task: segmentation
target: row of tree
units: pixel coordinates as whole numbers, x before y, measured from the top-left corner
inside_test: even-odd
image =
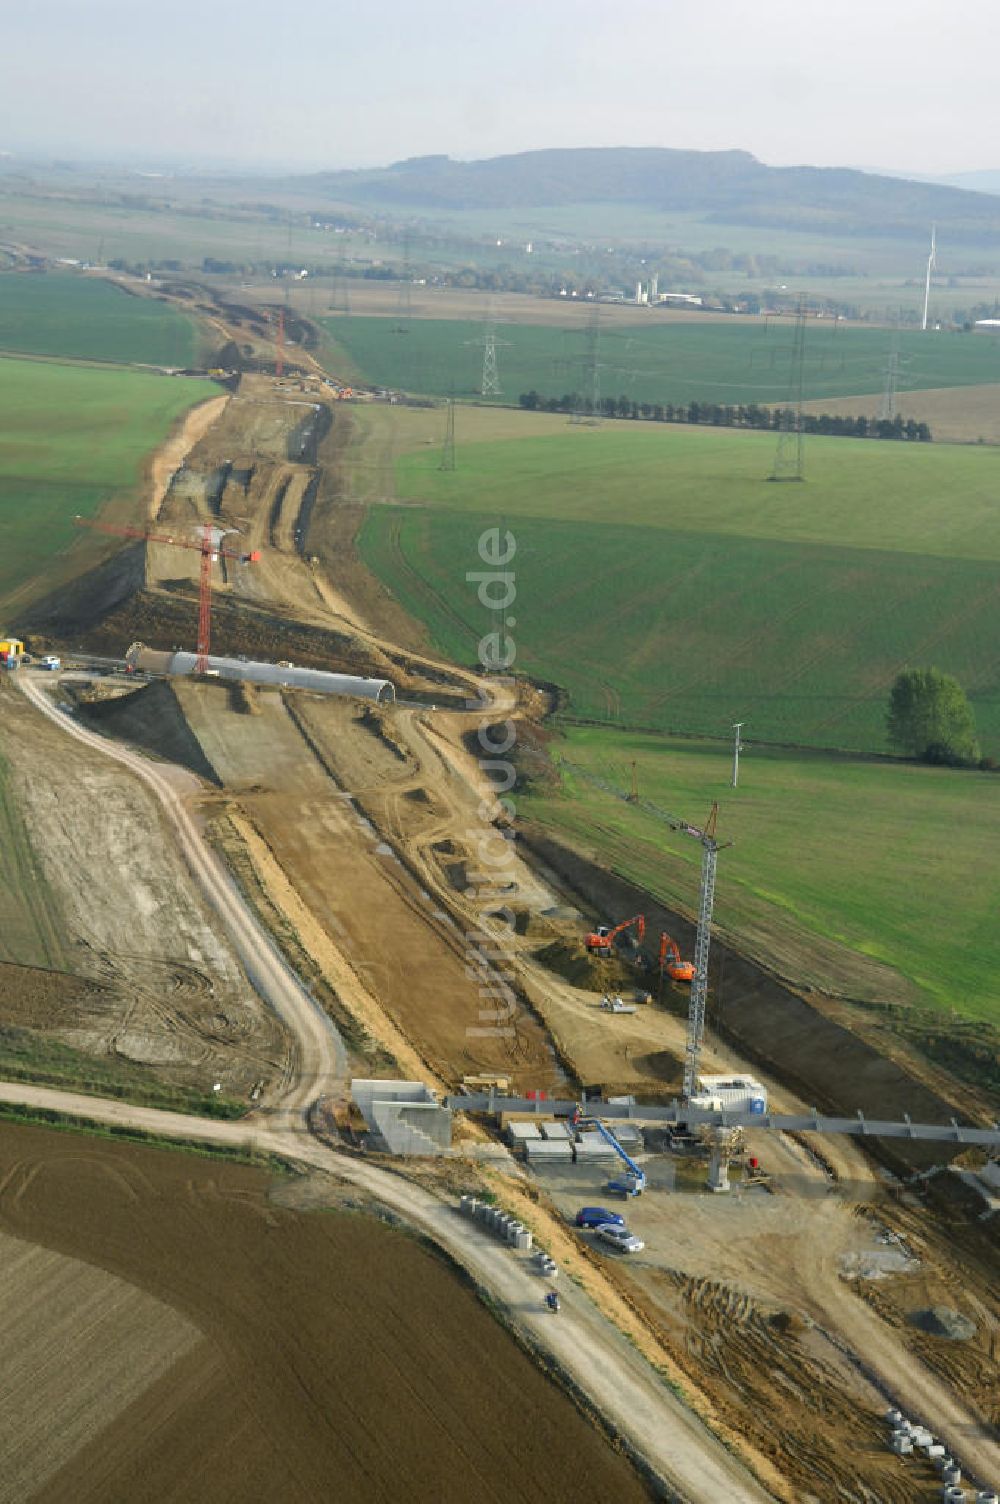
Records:
[[[794,430],[797,416],[792,409],[766,407],[756,404],[725,405],[693,401],[687,404],[655,404],[639,402],[625,395],[602,398],[598,404],[597,417],[766,430]],[[864,417],[808,413],[801,418],[804,433],[929,443],[933,436],[928,424],[899,416],[887,420]],[[574,393],[549,398],[533,390],[520,394],[519,403],[523,409],[595,416],[593,399]]]

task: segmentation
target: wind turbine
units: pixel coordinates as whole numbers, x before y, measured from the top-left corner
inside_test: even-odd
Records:
[[[927,265],[925,285],[925,293],[923,309],[922,330],[926,332],[928,321],[928,315],[929,297],[932,271],[936,265],[936,225],[932,225],[930,248]]]

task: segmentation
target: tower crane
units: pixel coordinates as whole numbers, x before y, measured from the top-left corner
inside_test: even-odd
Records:
[[[697,1090],[698,1069],[704,1033],[705,1011],[708,986],[708,969],[717,857],[718,853],[732,842],[719,843],[716,837],[718,803],[714,802],[703,830],[684,822],[678,822],[678,829],[702,843],[702,855],[699,912],[695,945],[694,968],[689,1007],[682,1095],[687,1103]]]
[[[717,858],[719,852],[733,843],[717,841],[718,803],[713,801],[709,816],[702,829],[644,799],[635,800],[637,807],[676,830],[699,841],[702,846],[701,876],[694,967],[689,1007],[682,1095],[687,1103],[697,1090],[698,1070],[703,1039],[708,985],[708,970]],[[563,765],[611,795],[632,802],[622,790],[577,764],[564,760]]]
[[[150,543],[164,544],[194,550],[200,552],[199,613],[196,672],[203,675],[206,671],[211,639],[211,612],[212,566],[218,559],[230,559],[246,564],[259,563],[261,555],[259,549],[247,552],[222,547],[223,529],[210,522],[202,524],[201,536],[192,537],[176,536],[138,527],[110,524],[77,515],[74,519],[75,524],[116,536],[131,538]]]

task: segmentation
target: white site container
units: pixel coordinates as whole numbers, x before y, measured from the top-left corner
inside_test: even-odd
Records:
[[[701,1075],[698,1080],[698,1092],[689,1099],[692,1106],[712,1110],[763,1116],[767,1113],[767,1092],[765,1087],[749,1075]]]

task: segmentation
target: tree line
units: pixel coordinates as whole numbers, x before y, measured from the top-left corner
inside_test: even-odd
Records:
[[[662,404],[639,402],[624,396],[600,398],[596,416],[630,420],[690,424],[763,430],[795,430],[797,413],[791,408],[770,408],[753,403],[733,405],[693,401],[686,404]],[[803,433],[916,442],[932,442],[932,435],[928,424],[899,416],[889,419],[809,413],[801,415]],[[551,398],[532,390],[519,395],[519,405],[527,410],[595,416],[593,399],[573,393]]]

